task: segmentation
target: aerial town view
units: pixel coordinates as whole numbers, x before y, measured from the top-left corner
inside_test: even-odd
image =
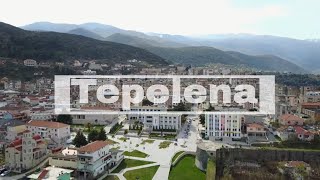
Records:
[[[320,180],[320,33],[319,15],[320,0],[246,0],[242,1],[234,0],[130,0],[70,0],[66,1],[32,0],[25,1],[5,0],[1,2],[0,19],[0,180],[206,180]]]

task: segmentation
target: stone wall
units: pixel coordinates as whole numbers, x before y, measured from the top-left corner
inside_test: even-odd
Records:
[[[219,179],[219,177],[223,176],[224,168],[227,166],[233,165],[236,161],[244,162],[261,163],[271,161],[303,161],[310,164],[312,168],[313,167],[320,167],[320,151],[305,151],[283,150],[277,150],[255,149],[240,149],[242,148],[230,149],[223,148],[216,151],[216,179]]]

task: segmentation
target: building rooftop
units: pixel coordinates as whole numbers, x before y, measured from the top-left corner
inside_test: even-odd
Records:
[[[105,141],[95,141],[91,143],[90,143],[85,146],[84,146],[79,149],[79,153],[92,153],[110,144]]]
[[[63,128],[68,126],[70,125],[58,122],[49,121],[37,120],[32,120],[31,122],[30,120],[28,124],[27,122],[27,125],[32,126],[42,127],[53,128]]]

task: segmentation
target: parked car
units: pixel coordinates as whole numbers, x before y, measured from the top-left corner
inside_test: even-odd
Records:
[[[3,174],[2,172],[0,176],[2,177],[5,176],[11,172],[8,170],[6,171],[3,172]]]
[[[1,168],[0,170],[0,174],[1,174],[6,171],[8,170],[4,168]]]

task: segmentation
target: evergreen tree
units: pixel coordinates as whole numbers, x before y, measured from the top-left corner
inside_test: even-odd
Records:
[[[107,139],[106,132],[103,127],[102,127],[99,132],[98,136],[98,140],[106,141],[105,140]]]
[[[58,115],[57,120],[57,122],[60,122],[66,124],[70,124],[68,125],[72,124],[72,116],[68,115]]]
[[[98,140],[98,136],[99,134],[97,130],[93,129],[89,132],[88,137],[88,141],[91,142]]]
[[[78,131],[75,138],[74,137],[73,144],[77,147],[79,147],[87,145],[88,143],[86,139],[86,138],[81,131]]]

